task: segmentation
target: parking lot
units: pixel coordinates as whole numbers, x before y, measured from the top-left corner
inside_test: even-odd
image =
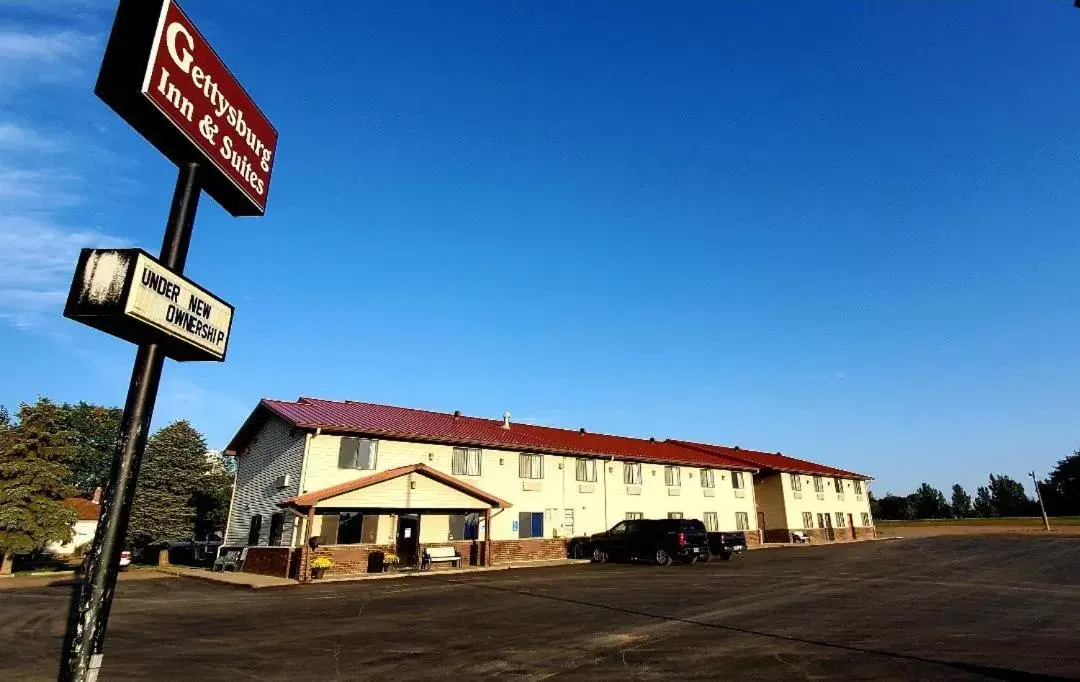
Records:
[[[102,679],[236,680],[241,679],[626,679],[729,677],[765,679],[1070,679],[1080,676],[1080,539],[1019,537],[946,537],[757,551],[735,561],[664,568],[640,565],[584,565],[253,591],[243,591],[182,578],[122,581],[112,615]],[[55,679],[68,587],[42,586],[0,591],[0,679]]]

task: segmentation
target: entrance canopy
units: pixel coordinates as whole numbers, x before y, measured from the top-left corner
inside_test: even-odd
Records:
[[[510,508],[510,503],[453,477],[422,464],[414,464],[389,470],[298,496],[282,502],[281,506],[298,510],[311,510],[315,508],[352,508],[414,510],[452,509],[457,510],[485,510]]]

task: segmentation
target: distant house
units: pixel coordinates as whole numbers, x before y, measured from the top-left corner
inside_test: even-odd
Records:
[[[96,488],[92,499],[80,498],[71,498],[64,500],[63,504],[77,512],[78,517],[74,524],[72,541],[64,543],[55,542],[48,544],[45,550],[54,555],[65,556],[73,554],[76,548],[92,541],[96,533],[100,511],[101,488]]]

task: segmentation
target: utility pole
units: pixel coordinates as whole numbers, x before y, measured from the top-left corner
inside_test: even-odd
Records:
[[[1050,531],[1050,527],[1047,514],[1044,505],[1038,480],[1034,471],[1028,473],[1032,478],[1034,484],[1044,523],[1044,527],[1046,531]]]

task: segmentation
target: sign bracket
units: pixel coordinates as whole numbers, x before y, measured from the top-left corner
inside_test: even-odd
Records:
[[[96,534],[85,561],[84,580],[73,585],[59,677],[60,682],[94,682],[99,674],[108,619],[119,571],[119,561],[130,518],[136,483],[157,397],[165,355],[159,343],[139,344],[132,372],[118,439]],[[180,165],[160,254],[161,264],[178,275],[183,275],[201,191],[199,162],[188,162]]]

